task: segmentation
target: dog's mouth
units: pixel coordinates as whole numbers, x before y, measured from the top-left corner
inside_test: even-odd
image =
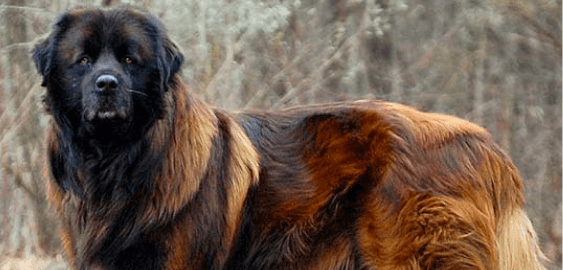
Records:
[[[84,117],[86,121],[91,122],[97,120],[126,120],[128,115],[127,111],[125,107],[120,107],[122,108],[108,109],[87,109],[84,113]]]
[[[129,105],[112,105],[116,102],[99,102],[97,103],[90,103],[90,106],[86,107],[83,113],[83,118],[85,122],[84,127],[86,132],[95,140],[103,144],[110,144],[113,142],[123,140],[129,138],[130,134],[129,135],[132,113]]]
[[[129,96],[119,91],[119,92],[110,94],[96,93],[85,96],[82,101],[84,106],[83,117],[88,122],[99,121],[122,120],[127,120],[131,113],[130,104],[131,101]]]

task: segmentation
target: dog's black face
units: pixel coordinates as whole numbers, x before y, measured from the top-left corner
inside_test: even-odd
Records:
[[[131,140],[141,136],[163,113],[164,95],[183,62],[183,56],[165,34],[163,27],[157,19],[147,13],[131,7],[123,7],[118,9],[106,10],[91,8],[77,8],[63,14],[55,24],[52,34],[34,49],[33,56],[36,66],[43,78],[43,86],[47,86],[46,104],[60,127],[84,140],[93,140],[105,144],[117,141]]]

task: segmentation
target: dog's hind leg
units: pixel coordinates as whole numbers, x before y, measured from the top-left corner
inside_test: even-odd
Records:
[[[472,202],[446,197],[418,194],[407,198],[397,211],[389,211],[393,207],[382,205],[376,206],[370,210],[371,216],[364,216],[360,222],[358,234],[362,255],[367,264],[374,269],[390,270],[395,269],[408,269],[412,270],[425,269],[450,269],[454,270],[471,269],[489,270],[496,269],[498,263],[495,242],[494,216],[491,211],[484,211],[476,207]]]

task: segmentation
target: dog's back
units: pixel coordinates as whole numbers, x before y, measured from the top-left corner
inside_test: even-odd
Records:
[[[250,269],[376,269],[540,269],[539,261],[542,256],[532,227],[522,207],[524,202],[522,181],[512,162],[499,148],[485,129],[464,120],[440,114],[423,113],[403,105],[376,101],[362,101],[327,105],[299,107],[277,112],[239,113],[239,121],[261,156],[260,184],[251,191],[247,201],[245,221],[233,265]]]

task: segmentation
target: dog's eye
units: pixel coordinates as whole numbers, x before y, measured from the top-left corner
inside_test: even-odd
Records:
[[[89,59],[86,57],[84,57],[80,59],[80,64],[83,65],[87,65],[89,63]]]
[[[129,64],[128,65],[133,63],[133,59],[129,57],[125,57],[123,61],[125,64]]]

